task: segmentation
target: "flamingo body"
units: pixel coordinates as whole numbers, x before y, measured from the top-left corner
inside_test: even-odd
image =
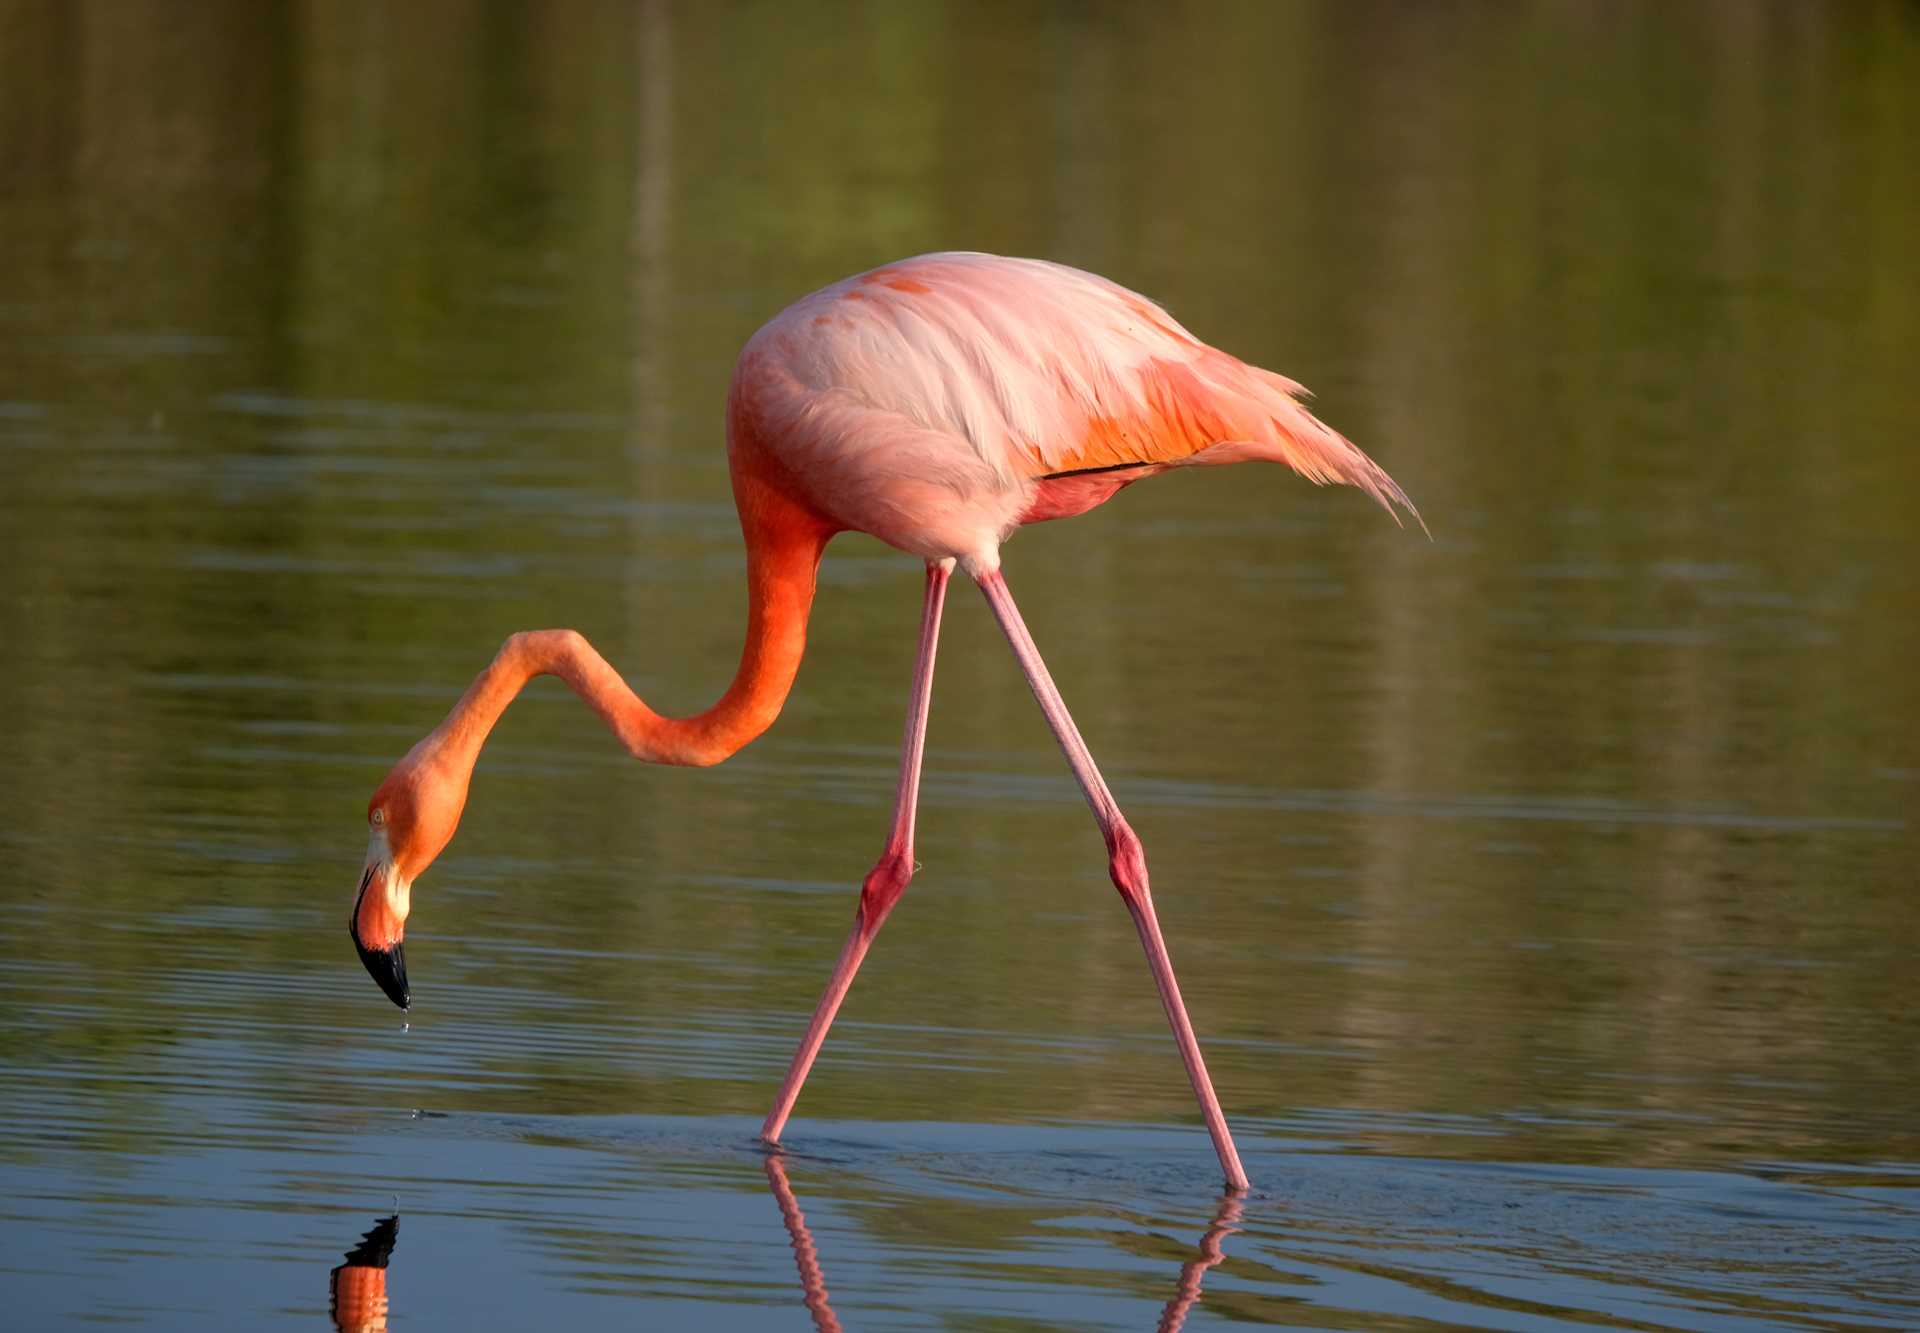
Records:
[[[743,350],[729,391],[727,422],[730,471],[747,553],[747,632],[736,677],[713,707],[687,718],[666,718],[648,707],[578,631],[544,630],[512,634],[444,720],[393,767],[368,804],[369,850],[348,924],[367,969],[397,1005],[411,1003],[401,946],[414,882],[454,835],[478,755],[493,726],[530,678],[547,673],[564,679],[634,757],[667,765],[717,764],[753,740],[776,719],[801,664],[818,563],[836,531],[862,530],[926,561],[926,589],[891,826],[879,859],[863,881],[851,930],[761,1131],[776,1143],[835,1015],[878,930],[911,881],[917,796],[942,607],[956,565],[980,586],[1095,817],[1107,849],[1109,874],[1129,913],[1230,1189],[1248,1184],[1189,1020],[1156,918],[1144,854],[1049,674],[1000,571],[999,546],[1019,525],[1086,512],[1132,482],[1172,467],[1256,460],[1283,462],[1313,482],[1355,484],[1387,508],[1414,508],[1383,470],[1301,406],[1299,385],[1199,342],[1156,304],[1101,277],[1043,261],[946,252],[902,261],[836,283],[796,302],[759,329]]]
[[[957,559],[970,571],[997,567],[999,546],[1020,524],[1083,513],[1131,482],[1167,468],[1261,459],[1286,463],[1311,480],[1354,483],[1383,503],[1410,506],[1393,481],[1358,449],[1299,405],[1300,385],[1201,343],[1152,301],[1096,275],[1049,262],[964,252],[923,255],[843,280],[794,303],[755,333],[740,357],[730,396],[730,426],[736,452],[749,440],[777,458],[790,485],[835,527],[864,531],[925,559]]]

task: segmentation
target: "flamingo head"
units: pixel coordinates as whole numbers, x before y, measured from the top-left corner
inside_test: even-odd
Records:
[[[411,1005],[402,944],[413,880],[429,866],[455,833],[468,789],[465,773],[441,762],[430,737],[393,768],[374,795],[368,806],[369,845],[366,860],[349,918],[349,930],[363,964],[384,993],[403,1010]]]

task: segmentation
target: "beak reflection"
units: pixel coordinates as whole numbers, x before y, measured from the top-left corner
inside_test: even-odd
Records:
[[[345,1262],[331,1270],[329,1278],[329,1305],[333,1326],[341,1333],[386,1333],[388,1311],[386,1269],[397,1238],[398,1214],[380,1219],[345,1256]]]

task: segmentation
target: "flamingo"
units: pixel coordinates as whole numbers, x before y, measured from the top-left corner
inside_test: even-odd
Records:
[[[404,1009],[411,1003],[402,947],[412,885],[454,836],[480,749],[501,714],[532,677],[550,673],[571,686],[634,758],[667,765],[716,765],[760,735],[777,717],[801,664],[819,560],[836,532],[863,531],[925,562],[924,597],[890,832],[858,895],[852,926],[760,1133],[776,1145],[825,1036],[874,938],[912,878],[916,805],[942,605],[955,566],[980,587],[1094,816],[1107,848],[1110,877],[1132,919],[1229,1189],[1249,1186],[1182,998],[1155,913],[1143,849],[1103,778],[1024,623],[1001,570],[1000,547],[1021,525],[1085,513],[1134,482],[1171,468],[1261,460],[1282,462],[1313,482],[1356,485],[1390,513],[1417,511],[1382,468],[1301,406],[1302,387],[1200,342],[1154,302],[1099,276],[1047,261],[937,252],[852,276],[798,300],[758,330],[740,353],[725,410],[729,469],[747,554],[748,627],[737,675],[715,705],[693,717],[667,718],[650,709],[580,633],[564,628],[513,633],[440,724],[395,764],[368,803],[369,849],[348,925],[362,961],[386,994]]]

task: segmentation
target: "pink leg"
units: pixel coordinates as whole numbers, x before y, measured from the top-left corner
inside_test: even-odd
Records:
[[[1249,1185],[1190,1023],[1154,912],[1142,846],[1119,809],[1058,692],[999,571],[975,575],[1093,812],[1109,849],[1111,877],[1134,921],[1163,1005],[1215,1147],[1230,1190],[1246,1190]]]
[[[911,689],[892,827],[882,856],[865,879],[852,928],[761,1131],[761,1138],[776,1144],[828,1030],[875,935],[912,877],[914,821],[939,627],[951,562],[929,563],[917,661]]]

